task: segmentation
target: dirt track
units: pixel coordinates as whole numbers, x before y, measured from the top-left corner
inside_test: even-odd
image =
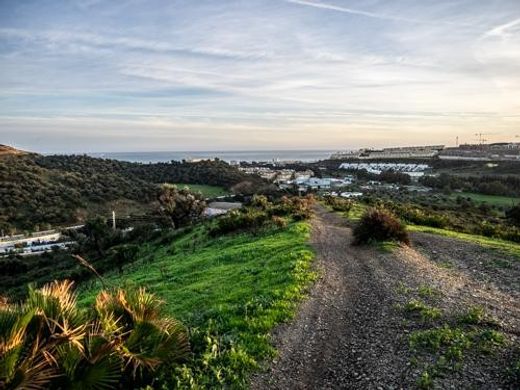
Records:
[[[416,357],[409,347],[408,338],[410,333],[424,325],[408,319],[401,306],[411,299],[420,286],[430,286],[439,293],[431,300],[448,316],[474,305],[484,306],[498,319],[500,330],[508,336],[508,347],[488,356],[468,355],[458,370],[444,374],[435,380],[436,388],[507,388],[512,386],[504,378],[504,368],[511,359],[520,327],[520,310],[518,285],[512,282],[501,288],[501,277],[506,282],[519,279],[511,278],[511,270],[485,283],[473,274],[490,278],[467,258],[470,250],[483,254],[482,249],[472,244],[461,244],[466,249],[458,255],[453,249],[459,243],[451,239],[417,233],[411,238],[419,249],[399,248],[392,253],[385,253],[373,247],[364,248],[351,246],[351,230],[344,219],[318,206],[313,223],[312,244],[317,254],[317,264],[322,276],[311,290],[309,299],[303,303],[294,321],[278,328],[273,339],[280,352],[279,356],[265,372],[252,378],[252,389],[406,389],[416,387],[417,380],[424,368],[419,364],[412,364]],[[436,264],[449,257],[455,268],[446,269]],[[514,264],[513,273],[519,272],[518,259]],[[502,256],[493,252],[489,256]]]

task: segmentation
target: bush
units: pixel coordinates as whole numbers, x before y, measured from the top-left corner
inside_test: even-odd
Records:
[[[312,206],[314,202],[314,198],[312,196],[300,197],[295,196],[293,197],[288,197],[284,196],[269,210],[272,215],[283,216],[293,216],[297,220],[302,220],[310,218],[312,214]]]
[[[153,371],[166,364],[175,364],[187,358],[189,350],[188,335],[184,327],[174,319],[161,317],[160,309],[162,302],[142,289],[131,291],[102,291],[97,297],[93,312],[78,309],[76,295],[72,291],[72,281],[55,282],[38,289],[30,288],[27,299],[21,304],[10,304],[4,299],[0,299],[0,383],[3,388],[22,388],[33,389],[54,388],[69,389],[73,388],[96,389],[141,388],[151,383]]]
[[[171,219],[173,228],[177,228],[188,225],[200,218],[206,206],[206,204],[201,194],[199,193],[192,192],[187,188],[178,189],[175,185],[163,184],[158,198],[161,213]]]
[[[330,206],[331,206],[334,211],[346,212],[347,213],[351,210],[353,206],[353,202],[350,200],[348,200],[336,197],[331,196],[327,196],[325,199],[326,204]]]
[[[238,231],[254,230],[264,226],[269,219],[269,216],[266,212],[252,209],[248,209],[244,210],[233,210],[216,220],[216,225],[211,228],[209,232],[211,236],[217,236],[221,234],[225,234]]]
[[[404,243],[409,245],[410,241],[405,226],[392,214],[388,210],[381,208],[371,208],[364,214],[354,230],[354,245],[364,244],[376,241],[395,241]]]
[[[287,225],[287,220],[282,217],[280,217],[275,215],[271,217],[271,219],[272,223],[279,228],[285,228]]]
[[[0,273],[8,275],[12,275],[27,272],[29,267],[26,263],[20,260],[15,258],[16,259],[6,259],[0,260]]]
[[[514,225],[520,227],[520,204],[513,207],[506,212],[506,216],[509,221]]]

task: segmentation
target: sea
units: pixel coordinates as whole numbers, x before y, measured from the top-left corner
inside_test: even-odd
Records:
[[[317,161],[329,158],[334,151],[328,150],[278,150],[274,151],[182,151],[160,152],[118,152],[96,153],[88,153],[91,157],[96,157],[126,161],[144,163],[151,163],[187,160],[192,160],[211,159],[218,158],[227,162],[237,161],[238,162],[243,161],[250,162],[295,161],[310,162]]]

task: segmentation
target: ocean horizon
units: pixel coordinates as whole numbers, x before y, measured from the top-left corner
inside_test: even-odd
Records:
[[[334,151],[330,150],[261,150],[257,151],[171,151],[149,152],[107,152],[87,153],[88,156],[132,162],[147,163],[152,163],[198,159],[211,159],[218,158],[226,162],[237,161],[257,162],[278,161],[295,161],[310,162],[317,161],[329,158]]]

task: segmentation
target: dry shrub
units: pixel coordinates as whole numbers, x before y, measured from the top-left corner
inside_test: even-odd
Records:
[[[376,241],[397,241],[409,245],[410,243],[409,237],[404,224],[390,212],[388,210],[381,208],[370,208],[363,216],[357,225],[354,229],[354,245],[364,244]]]

